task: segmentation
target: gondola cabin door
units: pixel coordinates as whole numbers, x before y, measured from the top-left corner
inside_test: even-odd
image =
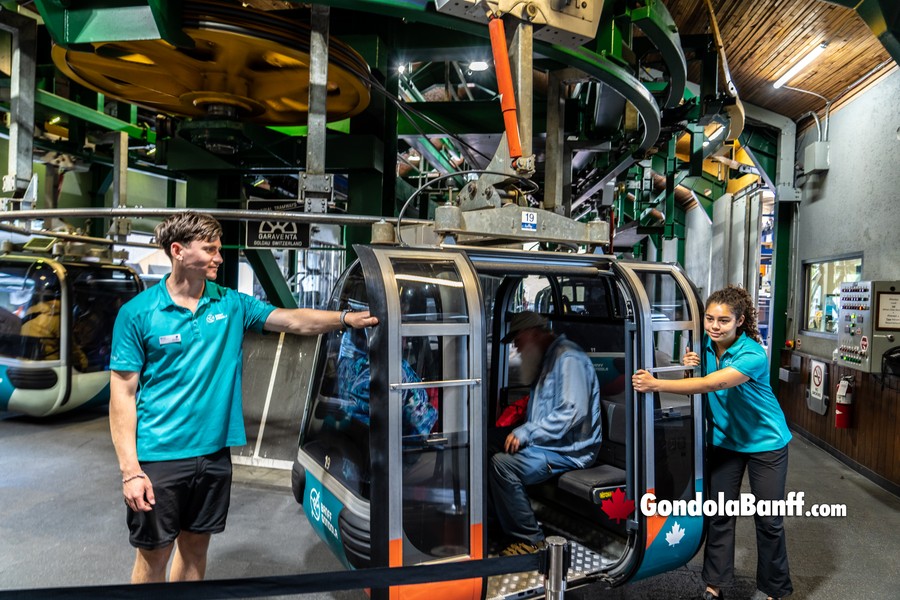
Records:
[[[484,345],[483,304],[475,271],[463,252],[366,247],[357,247],[368,293],[369,309],[382,323],[369,331],[370,382],[371,514],[372,566],[405,566],[436,562],[481,559],[484,545],[483,516],[483,452],[480,442],[484,425]],[[481,598],[482,579],[408,586],[391,590],[390,598]]]
[[[621,570],[609,573],[612,580],[620,579],[636,580],[680,567],[694,556],[703,538],[703,514],[677,516],[664,513],[677,501],[695,501],[703,495],[703,419],[702,394],[635,393],[627,377],[628,394],[633,415],[628,421],[633,427],[634,442],[631,455],[632,463],[641,467],[628,470],[632,475],[628,488],[635,503],[635,529],[638,542],[630,550],[635,553],[633,560],[623,562]],[[679,267],[670,264],[617,262],[612,265],[632,298],[633,308],[632,334],[626,338],[633,369],[646,368],[658,378],[681,378],[699,373],[699,369],[687,369],[680,364],[687,347],[700,354],[703,306],[695,289]],[[642,498],[646,509],[657,508],[657,514],[646,516],[641,506]]]

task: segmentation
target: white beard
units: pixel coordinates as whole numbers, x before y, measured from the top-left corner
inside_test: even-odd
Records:
[[[539,374],[543,359],[543,354],[540,348],[534,344],[520,349],[521,362],[520,367],[520,374],[521,380],[524,385],[532,385],[536,380]]]

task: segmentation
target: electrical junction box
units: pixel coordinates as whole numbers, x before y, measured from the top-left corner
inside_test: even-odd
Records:
[[[812,143],[805,148],[804,155],[804,173],[808,174],[824,172],[828,170],[830,166],[829,161],[829,142],[818,141]]]
[[[778,184],[776,191],[776,200],[779,202],[800,202],[802,198],[800,189],[788,184]]]

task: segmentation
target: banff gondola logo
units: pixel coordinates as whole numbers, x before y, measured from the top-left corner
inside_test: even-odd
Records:
[[[338,540],[340,537],[337,528],[333,522],[333,514],[323,500],[322,495],[319,489],[312,487],[309,493],[309,503],[310,515]]]

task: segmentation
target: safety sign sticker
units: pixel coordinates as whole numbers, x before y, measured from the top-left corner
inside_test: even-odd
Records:
[[[813,399],[822,400],[824,396],[824,374],[825,364],[822,362],[813,360],[811,363],[811,378],[810,395]]]
[[[537,232],[537,213],[532,211],[523,211],[521,218],[521,230],[524,231]]]

